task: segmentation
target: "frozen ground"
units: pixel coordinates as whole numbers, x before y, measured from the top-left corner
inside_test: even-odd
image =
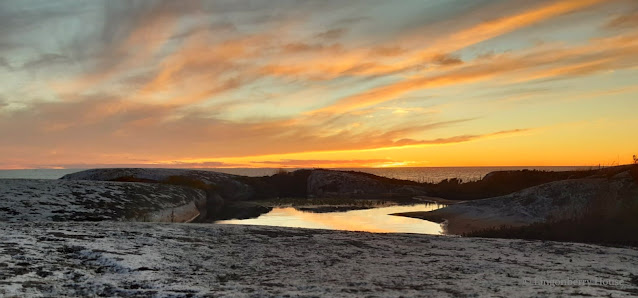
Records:
[[[191,219],[200,214],[196,205],[205,203],[206,197],[203,191],[183,187],[157,184],[89,181],[47,180],[23,179],[0,179],[0,221],[14,222],[31,221],[87,221],[120,220],[183,222]]]
[[[518,240],[507,240],[404,234],[380,234],[268,227],[189,224],[106,222],[94,223],[56,222],[52,223],[0,223],[0,296],[166,296],[175,297],[198,296],[377,296],[486,296],[509,297],[534,296],[607,296],[616,297],[638,295],[638,251],[633,249],[604,247],[592,245]],[[550,285],[558,283],[578,283],[582,285]]]

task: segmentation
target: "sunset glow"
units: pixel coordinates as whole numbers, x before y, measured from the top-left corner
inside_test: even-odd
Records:
[[[606,165],[630,163],[638,150],[638,0],[603,0],[375,1],[75,1],[8,1],[0,2],[0,168],[178,167],[183,168],[233,167],[303,168],[308,167],[368,167]]]

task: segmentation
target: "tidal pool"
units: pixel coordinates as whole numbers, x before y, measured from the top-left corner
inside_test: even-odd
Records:
[[[381,233],[397,233],[442,234],[443,230],[440,224],[419,219],[390,215],[394,213],[421,211],[430,211],[444,207],[444,205],[436,204],[416,204],[418,205],[396,206],[338,212],[318,213],[298,210],[292,207],[278,207],[267,213],[252,219],[239,219],[218,221],[219,224],[233,224],[256,225],[290,227],[358,231]]]

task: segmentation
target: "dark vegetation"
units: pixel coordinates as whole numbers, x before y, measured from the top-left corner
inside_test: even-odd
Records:
[[[247,184],[255,189],[255,200],[264,200],[274,198],[308,198],[308,179],[314,170],[305,169],[289,172],[281,170],[271,176],[257,177],[239,177],[238,180]],[[406,180],[402,180],[383,177],[367,173],[352,171],[338,171],[348,174],[372,179],[384,184],[395,186],[422,186],[423,184],[418,182]],[[324,169],[315,169],[319,171]]]
[[[404,180],[398,179],[379,176],[369,173],[354,171],[339,171],[341,172],[360,176],[365,177],[376,180],[385,184],[400,186],[419,186],[424,185],[424,183],[408,180]]]
[[[633,246],[638,248],[638,193],[634,193],[618,202],[604,196],[592,201],[582,216],[534,224],[521,227],[513,227],[505,226],[497,228],[471,232],[464,235],[470,237],[503,238],[511,238],[533,240],[545,240],[571,242],[579,242],[608,245]],[[638,183],[638,165],[635,165],[628,170],[635,182]]]
[[[293,172],[279,171],[275,175],[260,177],[239,177],[238,180],[251,186],[255,191],[255,195],[253,199],[257,200],[261,200],[273,198],[282,198],[286,197],[297,198],[307,198],[308,196],[307,190],[308,178],[312,172],[312,170],[298,170]]]

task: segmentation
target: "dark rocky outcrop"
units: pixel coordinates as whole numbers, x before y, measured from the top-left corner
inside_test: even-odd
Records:
[[[383,178],[374,175],[355,172],[350,172],[323,170],[314,170],[308,177],[307,191],[309,197],[344,197],[355,198],[378,199],[410,199],[415,196],[427,195],[428,191],[425,187],[415,182]]]
[[[594,213],[600,218],[612,218],[621,213],[625,206],[638,204],[638,184],[636,178],[632,176],[632,171],[626,170],[611,177],[602,177],[598,175],[592,178],[563,180],[540,185],[507,195],[498,197],[464,202],[429,212],[418,212],[399,214],[405,216],[426,219],[431,221],[440,222],[446,221],[446,229],[448,233],[457,234],[503,226],[524,226],[534,223],[565,220],[579,217]]]
[[[255,218],[272,210],[272,207],[267,207],[257,204],[250,202],[234,202],[236,203],[227,204],[222,207],[216,214],[214,220],[242,219]]]
[[[242,177],[240,180],[254,188],[256,194],[255,199],[284,198],[308,198],[308,178],[314,170],[297,170],[292,172],[288,172],[282,171],[271,176],[257,177]]]
[[[459,179],[447,179],[435,184],[427,184],[431,196],[439,197],[452,200],[473,200],[489,198],[510,194],[531,187],[557,181],[588,178],[608,178],[618,174],[632,169],[631,165],[618,166],[606,168],[574,171],[551,171],[529,170],[505,171],[497,171],[487,174],[483,179],[476,181],[463,181]]]

